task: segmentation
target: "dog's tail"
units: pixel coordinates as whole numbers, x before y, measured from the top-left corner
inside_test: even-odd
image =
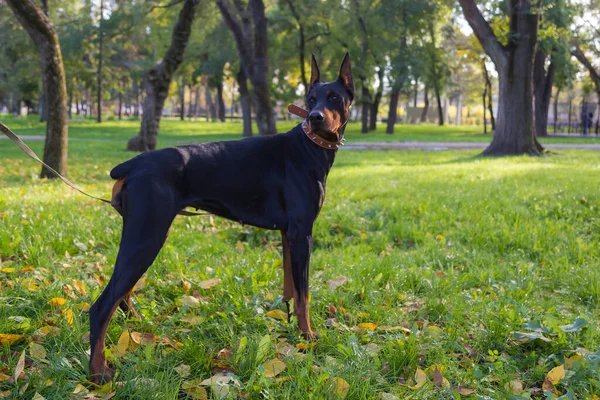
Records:
[[[133,170],[138,161],[138,157],[135,157],[118,165],[111,170],[110,173],[111,178],[116,180],[124,178]]]

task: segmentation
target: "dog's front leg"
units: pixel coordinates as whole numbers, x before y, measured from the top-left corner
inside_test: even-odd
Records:
[[[284,300],[286,300],[286,296],[294,296],[294,312],[298,320],[298,325],[306,339],[312,339],[316,336],[311,329],[310,324],[308,292],[309,286],[309,266],[312,243],[312,236],[310,232],[304,233],[291,230],[283,234],[284,260]],[[290,256],[286,257],[286,248]],[[289,261],[286,266],[286,258],[288,258]],[[290,284],[290,274],[293,285]]]

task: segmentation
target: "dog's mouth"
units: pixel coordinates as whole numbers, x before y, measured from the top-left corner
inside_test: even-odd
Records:
[[[334,129],[321,125],[314,126],[314,125],[309,123],[310,132],[324,138],[328,140],[335,141],[339,140],[342,137],[339,133],[339,126]]]

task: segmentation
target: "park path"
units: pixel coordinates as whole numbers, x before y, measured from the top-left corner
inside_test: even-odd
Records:
[[[346,144],[342,149],[363,150],[422,150],[441,151],[445,150],[484,149],[490,144],[486,142],[424,142],[412,141],[410,142],[354,142]],[[586,144],[544,144],[544,148],[555,149],[574,149],[595,150],[600,151],[600,144],[590,143]],[[118,142],[124,142],[119,139],[97,139],[75,138],[69,138],[70,141]],[[45,136],[29,136],[25,135],[20,137],[25,141],[43,141]],[[8,139],[4,136],[0,136],[0,139]]]

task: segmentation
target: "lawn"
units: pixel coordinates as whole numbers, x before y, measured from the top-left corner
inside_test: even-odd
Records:
[[[491,134],[483,134],[483,126],[439,126],[430,124],[414,125],[408,125],[400,124],[396,125],[396,133],[392,135],[385,134],[385,124],[379,122],[377,130],[366,134],[360,133],[360,123],[350,123],[346,131],[347,143],[368,142],[409,142],[413,141],[428,142],[491,142],[492,138]],[[241,138],[242,126],[241,121],[231,121],[224,123],[214,122],[207,122],[203,119],[196,121],[180,121],[176,119],[164,119],[161,123],[161,132],[159,136],[159,145],[165,146],[186,143],[237,139]],[[120,142],[124,148],[127,140],[139,131],[140,121],[133,120],[123,121],[105,121],[101,125],[91,120],[79,120],[71,121],[69,128],[69,137],[76,139],[89,139]],[[45,135],[45,126],[38,122],[37,116],[33,115],[26,118],[15,118],[5,115],[0,115],[0,119],[19,135]],[[540,139],[542,143],[562,143],[566,144],[575,143],[583,144],[590,143],[600,143],[600,138],[591,135],[587,137],[557,137]],[[296,125],[299,120],[295,118],[291,121],[278,121],[278,128],[280,132],[286,132]],[[259,132],[254,125],[254,133]]]
[[[600,394],[600,245],[600,152],[567,151],[541,158],[480,159],[474,151],[340,151],[329,178],[326,203],[315,227],[311,277],[312,324],[321,335],[315,345],[304,342],[292,324],[283,319],[281,247],[278,234],[211,217],[178,217],[163,250],[135,291],[134,303],[143,320],[129,319],[119,310],[109,328],[108,359],[119,371],[113,384],[98,388],[87,383],[88,308],[108,281],[116,256],[121,226],[120,216],[110,207],[82,196],[60,183],[38,180],[39,167],[6,140],[0,142],[0,397],[26,399],[74,399],[81,398],[150,399],[202,398],[205,389],[212,398],[325,399],[486,399],[543,397],[592,398]],[[107,174],[111,167],[132,155],[113,141],[73,140],[69,145],[69,177],[94,194],[108,197],[112,183]],[[82,123],[70,127],[71,137],[122,140],[135,133],[136,122],[96,124]],[[235,135],[226,132],[232,125],[197,125],[215,127],[211,133],[186,135],[188,123],[164,123],[163,141],[171,143]],[[205,387],[198,384],[223,371],[234,374]],[[40,134],[40,126],[16,126],[19,134]],[[402,135],[416,138],[426,130],[405,131]],[[33,150],[41,152],[42,142],[32,142]],[[352,140],[368,136],[351,133]],[[474,129],[463,135],[478,135]]]

